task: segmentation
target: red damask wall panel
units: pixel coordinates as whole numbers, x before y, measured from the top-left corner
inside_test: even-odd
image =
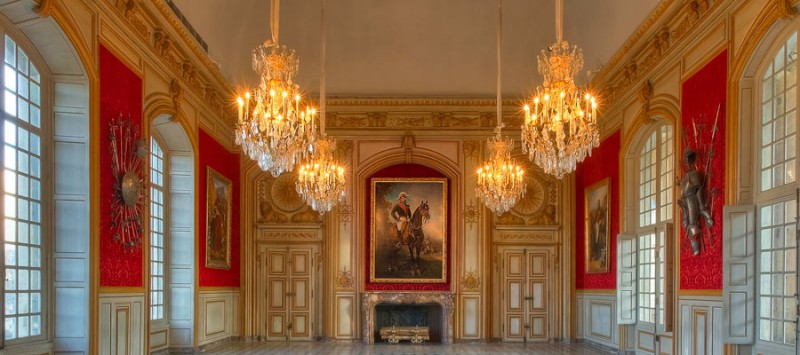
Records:
[[[240,287],[240,216],[239,212],[240,196],[240,154],[229,152],[212,137],[202,130],[199,130],[199,184],[197,188],[199,199],[200,209],[198,232],[198,246],[199,286],[204,287]],[[231,264],[229,270],[207,268],[205,262],[207,223],[207,166],[211,168],[231,181],[232,185],[231,214],[231,239],[230,244]]]
[[[101,166],[100,171],[100,226],[99,256],[100,286],[119,287],[143,287],[143,260],[142,247],[126,248],[113,240],[111,207],[113,198],[115,178],[111,169],[112,156],[109,151],[110,140],[109,135],[109,123],[121,115],[126,118],[130,117],[136,127],[141,127],[142,119],[142,79],[101,44],[99,48],[100,88],[100,101],[99,138]]]
[[[365,285],[365,289],[369,291],[445,291],[450,289],[450,283],[453,264],[450,253],[452,241],[450,234],[450,223],[448,223],[446,232],[447,236],[447,258],[448,262],[447,271],[447,282],[443,283],[370,283],[368,276]],[[432,168],[423,165],[415,164],[399,164],[384,168],[367,179],[366,183],[367,189],[366,194],[366,201],[367,211],[371,211],[370,205],[371,197],[371,178],[447,178],[442,173]],[[367,213],[365,229],[367,232],[364,237],[366,241],[365,246],[365,267],[366,275],[370,275],[370,246],[371,224],[370,213]],[[448,179],[448,194],[447,199],[450,200],[452,186]],[[448,208],[448,218],[450,217]]]
[[[704,246],[699,256],[693,256],[690,244],[685,232],[681,226],[680,251],[680,289],[722,289],[722,210],[725,192],[725,130],[727,73],[727,49],[714,58],[700,70],[682,84],[681,106],[682,116],[682,128],[689,146],[697,152],[697,169],[710,175],[709,184],[706,188],[709,193],[709,208],[714,224],[711,228],[703,227]],[[711,139],[715,120],[718,130]],[[680,221],[676,221],[676,225],[680,226]],[[685,148],[686,141],[681,145]]]
[[[592,156],[585,159],[582,163],[578,164],[575,175],[575,187],[576,224],[575,228],[576,242],[576,289],[616,289],[616,237],[619,232],[619,198],[620,180],[619,175],[620,159],[621,135],[618,131],[602,141],[599,146],[592,151]],[[585,222],[586,218],[585,207],[585,192],[588,187],[606,178],[609,180],[610,209],[609,214],[610,223],[609,227],[608,272],[599,274],[586,274],[586,243]]]

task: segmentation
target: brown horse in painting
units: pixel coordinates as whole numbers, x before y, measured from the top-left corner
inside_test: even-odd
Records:
[[[400,238],[395,242],[389,269],[391,271],[398,271],[400,268],[397,261],[400,251],[405,244],[408,247],[412,276],[418,276],[422,274],[422,269],[420,265],[421,257],[421,252],[424,245],[425,236],[422,226],[430,220],[430,215],[428,203],[423,200],[413,213],[411,218],[400,231]]]

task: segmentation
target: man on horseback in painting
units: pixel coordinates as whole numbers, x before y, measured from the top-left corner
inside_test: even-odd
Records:
[[[391,211],[390,215],[394,220],[397,226],[397,242],[402,244],[403,240],[408,234],[408,224],[411,217],[411,213],[410,206],[406,202],[410,196],[405,192],[401,192],[398,196],[398,201]]]

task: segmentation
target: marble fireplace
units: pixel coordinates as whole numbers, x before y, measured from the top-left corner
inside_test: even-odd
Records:
[[[431,333],[436,334],[443,344],[449,344],[453,342],[453,295],[449,292],[389,292],[384,291],[380,292],[363,292],[362,297],[362,327],[364,341],[368,343],[375,343],[379,322],[387,323],[386,319],[378,320],[379,313],[382,317],[390,316],[410,319],[414,322],[429,321],[429,324],[407,324],[411,326],[422,325],[432,327]],[[397,324],[398,326],[406,324]]]

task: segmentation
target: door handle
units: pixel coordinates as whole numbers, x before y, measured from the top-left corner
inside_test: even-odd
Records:
[[[286,296],[291,297],[296,295],[296,293],[294,292],[288,292],[287,291]]]
[[[524,300],[529,301],[527,300],[533,301],[535,298],[532,296],[527,296],[529,297],[524,297]]]

